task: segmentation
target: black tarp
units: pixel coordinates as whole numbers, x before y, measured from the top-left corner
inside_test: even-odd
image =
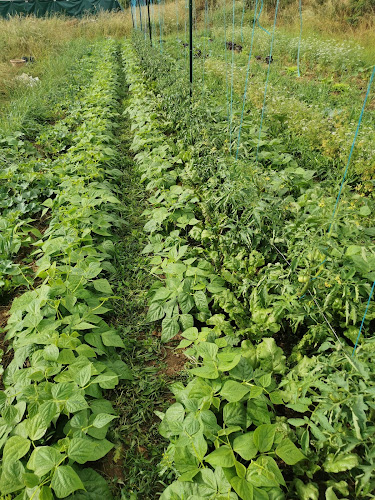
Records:
[[[29,0],[0,0],[0,16],[5,18],[17,15],[34,15],[38,17],[43,17],[59,13],[74,17],[80,17],[86,14],[94,14],[103,11],[117,11],[121,10],[118,0]]]

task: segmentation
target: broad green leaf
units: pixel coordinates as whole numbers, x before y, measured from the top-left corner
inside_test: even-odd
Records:
[[[50,400],[49,400],[40,405],[38,411],[38,412],[42,417],[43,420],[47,422],[51,422],[58,412],[56,403]]]
[[[266,371],[283,374],[286,370],[285,359],[282,349],[277,346],[275,340],[272,338],[264,338],[262,342],[257,346],[256,352],[257,358],[263,370]]]
[[[59,356],[59,349],[56,345],[52,344],[45,347],[43,355],[44,355],[44,359],[48,361],[57,361],[57,360]]]
[[[108,281],[108,280],[103,278],[101,279],[96,280],[93,282],[94,286],[95,290],[96,290],[107,295],[113,295],[113,292],[111,286]]]
[[[42,446],[34,449],[27,464],[28,469],[33,470],[35,474],[41,477],[47,473],[51,470],[65,457],[54,448],[49,446]]]
[[[163,318],[165,315],[165,311],[163,307],[157,302],[153,302],[150,306],[148,310],[146,321],[149,322],[154,322],[158,320]]]
[[[211,361],[216,359],[218,351],[218,346],[215,344],[211,342],[201,342],[197,347],[197,354],[205,360]]]
[[[0,491],[2,495],[6,495],[15,492],[20,489],[24,487],[24,481],[23,477],[24,473],[24,468],[21,462],[18,460],[10,463],[6,462],[3,463],[1,475],[0,480]]]
[[[83,484],[81,480],[75,471],[69,466],[59,466],[55,471],[51,483],[51,487],[54,491],[57,498],[64,498],[76,491],[80,489],[85,489]]]
[[[254,458],[258,454],[258,450],[254,442],[253,436],[254,432],[250,432],[245,434],[244,434],[235,438],[233,443],[233,447],[234,451],[240,455],[243,459],[248,461]]]
[[[326,490],[325,495],[326,500],[338,500],[338,498],[334,491],[332,487],[330,487]]]
[[[184,314],[188,314],[194,306],[194,300],[192,296],[188,293],[180,293],[178,297],[178,302],[182,313]]]
[[[253,368],[250,362],[247,358],[243,357],[242,356],[238,363],[234,368],[230,370],[230,376],[239,380],[248,382],[252,380],[253,376]]]
[[[29,437],[32,441],[36,441],[42,438],[46,432],[48,427],[48,423],[45,420],[40,414],[36,414],[33,418],[26,420],[26,428],[28,432]]]
[[[118,416],[102,413],[98,413],[95,417],[92,423],[93,426],[97,428],[101,428],[105,426],[113,420],[119,417],[116,417]]]
[[[39,496],[39,500],[53,500],[53,494],[51,489],[47,486],[43,486],[40,491]]]
[[[223,372],[228,371],[230,371],[236,367],[239,363],[241,359],[241,354],[237,352],[221,352],[217,354],[218,362],[218,369]]]
[[[305,485],[299,478],[296,478],[294,482],[295,482],[296,490],[299,499],[304,500],[318,500],[319,496],[319,490],[316,485],[317,484],[311,483],[309,483]]]
[[[216,363],[215,363],[211,361],[206,361],[202,366],[195,368],[191,369],[190,372],[191,373],[199,377],[210,379],[214,379],[218,378],[219,374]]]
[[[88,408],[88,404],[86,400],[83,395],[77,394],[75,394],[72,396],[66,401],[65,405],[66,411],[67,409],[69,413],[75,413],[84,409]]]
[[[33,488],[39,485],[40,479],[36,474],[30,473],[24,473],[23,477],[25,485],[29,488]]]
[[[263,424],[258,427],[254,432],[253,438],[255,445],[261,453],[269,451],[272,447],[274,440],[276,430],[276,426],[272,424]]]
[[[17,409],[13,406],[9,405],[7,405],[2,411],[1,415],[7,425],[13,425],[18,422],[17,421],[18,413]]]
[[[288,423],[293,426],[296,427],[300,427],[306,424],[306,423],[304,419],[296,418],[290,418],[289,420],[288,418]]]
[[[234,403],[229,403],[224,406],[223,413],[223,419],[226,426],[234,426],[238,425],[243,429],[245,429],[247,420],[246,417],[246,410],[245,405],[241,402],[236,402]]]
[[[192,441],[192,445],[194,452],[195,456],[199,459],[200,462],[202,462],[207,452],[208,446],[205,438],[202,431],[199,431],[193,436]]]
[[[120,336],[113,331],[108,331],[101,334],[103,343],[105,346],[120,347],[118,348],[124,347],[124,343]]]
[[[209,312],[209,309],[206,294],[202,291],[196,291],[194,294],[194,301],[198,310],[202,312]]]
[[[88,358],[92,357],[96,357],[96,353],[95,350],[86,344],[81,344],[76,348],[76,352],[81,356],[84,356]]]
[[[51,391],[53,398],[58,402],[66,401],[71,396],[73,395],[73,391],[75,390],[75,385],[71,383],[60,383],[53,385]]]
[[[194,326],[194,319],[192,315],[190,314],[181,314],[179,317],[179,321],[181,326],[181,330],[184,331]]]
[[[272,403],[276,405],[280,405],[283,404],[283,400],[282,398],[281,391],[277,390],[275,390],[269,394],[269,397]]]
[[[78,471],[78,474],[83,483],[85,487],[86,491],[82,491],[82,490],[75,492],[73,496],[68,498],[76,500],[112,500],[113,498],[106,480],[99,474],[90,468],[87,468],[82,470]]]
[[[267,468],[269,457],[265,456],[260,456],[256,461],[252,461],[249,466],[247,471],[246,478],[254,487],[263,488],[267,488],[278,487],[280,483],[279,477],[280,471],[276,476],[272,468]],[[254,494],[255,498],[258,497]],[[281,477],[283,482],[282,475]]]
[[[261,394],[263,394],[263,388],[258,386],[252,386],[250,390],[249,399],[258,399]]]
[[[83,464],[91,460],[92,462],[95,451],[97,445],[93,442],[88,439],[78,438],[74,438],[70,440],[70,441],[67,453],[68,457],[78,463]]]
[[[112,443],[105,439],[95,440],[96,447],[92,450],[92,453],[90,461],[97,461],[99,460],[109,453],[109,452],[113,447],[114,446]]]
[[[245,466],[240,462],[236,460],[235,463],[235,468],[237,475],[241,478],[245,478],[247,470]]]
[[[351,453],[345,454],[340,454],[336,456],[333,454],[329,454],[326,460],[323,465],[325,471],[334,473],[341,472],[348,470],[350,470],[355,467],[359,465],[359,460],[358,455]]]
[[[59,356],[57,360],[58,363],[63,364],[70,364],[74,363],[76,359],[72,350],[70,349],[62,349],[59,354]]]
[[[294,444],[290,439],[286,438],[278,445],[275,451],[276,453],[283,461],[289,465],[294,465],[298,462],[306,458],[303,454]]]
[[[118,383],[119,379],[117,374],[109,371],[99,375],[94,379],[94,383],[98,383],[101,388],[106,389],[114,389]]]
[[[163,422],[167,424],[169,428],[172,433],[179,434],[182,430],[182,424],[184,420],[185,416],[185,410],[181,403],[173,403],[167,410]]]
[[[253,487],[246,479],[235,476],[230,480],[230,484],[231,484],[234,490],[239,496],[242,500],[254,500]]]
[[[75,379],[79,386],[82,387],[86,386],[90,380],[91,376],[91,363],[86,365],[81,369],[78,372],[75,376]]]
[[[234,466],[235,462],[233,451],[231,447],[227,445],[223,445],[205,457],[205,461],[214,467],[230,467]]]
[[[180,330],[178,322],[175,318],[165,318],[162,322],[162,332],[161,339],[163,342],[167,342],[179,333]]]
[[[370,210],[369,206],[365,205],[360,208],[359,212],[361,216],[366,216],[371,215],[371,208]]]
[[[225,382],[223,387],[220,393],[221,396],[230,402],[235,402],[239,401],[250,392],[250,387],[244,385],[235,381],[229,380]]]
[[[23,437],[19,436],[12,436],[6,441],[3,452],[3,461],[10,464],[18,460],[27,454],[30,448],[31,442],[27,439]]]
[[[258,396],[257,397],[248,401],[247,406],[247,414],[248,418],[252,420],[255,425],[269,424],[271,420],[271,414],[269,410],[266,402]],[[252,390],[250,393],[250,398],[252,395]]]

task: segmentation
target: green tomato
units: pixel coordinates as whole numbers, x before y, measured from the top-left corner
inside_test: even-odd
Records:
[[[298,281],[301,283],[306,283],[308,282],[310,278],[309,279],[309,275],[303,274],[298,276]]]

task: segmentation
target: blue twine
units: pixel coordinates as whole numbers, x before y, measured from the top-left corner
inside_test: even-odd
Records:
[[[243,122],[244,112],[246,100],[248,84],[249,77],[249,73],[251,61],[251,57],[253,48],[254,36],[256,23],[258,3],[258,0],[256,0],[255,5],[253,24],[251,40],[250,49],[246,73],[245,86],[244,90],[243,103],[241,115],[240,125],[238,135],[237,143],[236,160],[238,159],[239,149],[240,144],[241,132]]]
[[[243,29],[243,25],[245,10],[245,6],[246,0],[243,0],[243,6],[241,22],[241,41],[243,44],[244,40]]]
[[[353,357],[357,348],[358,344],[361,334],[364,323],[369,307],[370,303],[375,287],[375,281],[374,281],[371,289],[367,304],[365,312],[363,317],[362,320],[359,331],[354,348],[352,353],[352,357]]]
[[[137,17],[136,13],[137,15],[136,9],[135,0],[133,0],[131,5],[132,5],[134,15],[135,27],[137,30],[138,28]]]
[[[232,141],[232,132],[233,110],[233,97],[234,75],[234,42],[235,20],[235,0],[233,0],[232,3],[232,44],[231,67],[231,82],[230,105],[230,122],[229,126],[230,128],[229,133],[230,131],[229,142],[229,150],[231,153]]]
[[[300,76],[300,52],[302,36],[303,23],[302,14],[302,0],[299,0],[299,4],[300,24],[300,31],[298,47],[297,62],[297,72],[299,78]]]
[[[275,12],[275,15],[272,35],[269,58],[268,68],[266,81],[264,95],[262,111],[261,116],[260,126],[258,140],[256,155],[256,162],[258,161],[259,147],[261,136],[263,121],[265,110],[267,90],[270,72],[271,63],[272,57],[273,46],[275,35],[276,26],[278,9],[279,5],[279,0],[277,0]]]
[[[363,116],[366,104],[370,91],[371,87],[375,74],[375,66],[374,66],[370,79],[366,94],[363,105],[361,111],[357,127],[352,144],[347,164],[344,173],[336,201],[328,231],[328,235],[331,231],[332,225],[333,225],[334,219],[340,199],[342,191],[346,178],[349,167],[354,149],[359,131]]]
[[[341,195],[346,178],[349,167],[359,131],[363,116],[366,104],[370,91],[371,87],[375,74],[375,66],[374,67],[370,79],[366,94],[363,105],[361,111],[358,123],[352,144],[348,160],[341,183],[331,219],[328,231],[328,236],[330,234]],[[352,355],[354,355],[361,333],[361,332],[366,315],[373,291],[375,283],[372,288],[367,306],[361,325],[356,343]],[[316,277],[310,279],[311,282],[320,275],[321,270]],[[321,266],[326,262],[327,258],[322,261]],[[299,298],[300,300],[303,296]]]
[[[259,28],[260,28],[269,35],[271,35],[265,28],[260,25],[259,20],[261,14],[263,9],[263,0],[261,0],[261,4],[259,13],[257,19],[257,21],[256,21]]]

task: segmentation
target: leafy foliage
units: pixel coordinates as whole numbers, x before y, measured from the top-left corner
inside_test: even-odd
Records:
[[[260,141],[259,163],[254,162],[257,131],[250,128],[245,129],[248,164],[234,163],[217,133],[219,124],[225,129],[225,117],[221,111],[197,101],[190,113],[184,78],[176,79],[172,58],[152,51],[138,39],[136,44],[146,71],[163,97],[160,105],[145,85],[131,49],[126,47],[127,76],[132,96],[128,111],[133,123],[135,157],[150,195],[145,229],[149,234],[149,242],[144,251],[151,254],[155,283],[150,292],[149,321],[162,321],[162,336],[166,341],[181,332],[180,346],[191,361],[190,382],[173,386],[176,402],[163,414],[160,432],[171,441],[162,463],[164,471],[172,469],[179,478],[163,492],[162,499],[197,498],[319,498],[319,489],[331,499],[358,494],[370,499],[372,484],[364,489],[372,470],[372,461],[361,462],[359,442],[354,443],[352,432],[343,434],[339,447],[333,437],[345,425],[342,410],[329,396],[339,386],[338,373],[348,366],[347,344],[352,346],[372,281],[373,246],[371,240],[373,230],[366,206],[373,201],[361,202],[355,214],[353,208],[359,198],[355,193],[345,193],[339,218],[329,239],[326,234],[335,197],[332,180],[316,183],[317,173],[299,167],[292,156],[284,153],[279,139]],[[372,440],[370,405],[364,402],[361,415],[362,429]],[[285,357],[274,341],[287,338],[290,356],[285,365]],[[338,333],[343,351],[336,351],[326,319]],[[329,370],[331,381],[325,385],[318,370],[324,366]],[[324,359],[303,357],[319,349],[326,352]],[[343,405],[354,391],[345,381],[347,391],[342,397]],[[367,321],[372,322],[374,311],[370,304]],[[358,366],[351,364],[355,374],[353,381],[358,375]],[[345,229],[351,219],[352,233]],[[369,371],[367,358],[362,366]]]
[[[103,390],[114,388],[122,380],[132,380],[132,375],[125,363],[118,358],[115,348],[124,346],[120,337],[102,318],[110,309],[107,304],[114,292],[105,276],[112,271],[113,242],[110,230],[121,222],[116,207],[118,202],[107,179],[112,177],[111,162],[115,155],[114,123],[118,82],[116,43],[109,42],[97,46],[92,57],[93,79],[77,99],[78,104],[64,120],[72,134],[72,143],[65,153],[58,156],[51,165],[55,183],[43,205],[50,224],[33,244],[38,285],[34,289],[24,292],[13,301],[7,328],[7,338],[13,341],[14,357],[4,374],[5,389],[0,393],[2,465],[0,487],[2,494],[18,493],[17,498],[67,498],[78,491],[73,498],[93,498],[90,492],[101,493],[110,498],[109,491],[97,474],[87,469],[80,472],[78,465],[97,460],[107,454],[113,446],[106,438],[109,426],[116,417],[112,404],[104,398]],[[79,107],[79,119],[75,114]]]

